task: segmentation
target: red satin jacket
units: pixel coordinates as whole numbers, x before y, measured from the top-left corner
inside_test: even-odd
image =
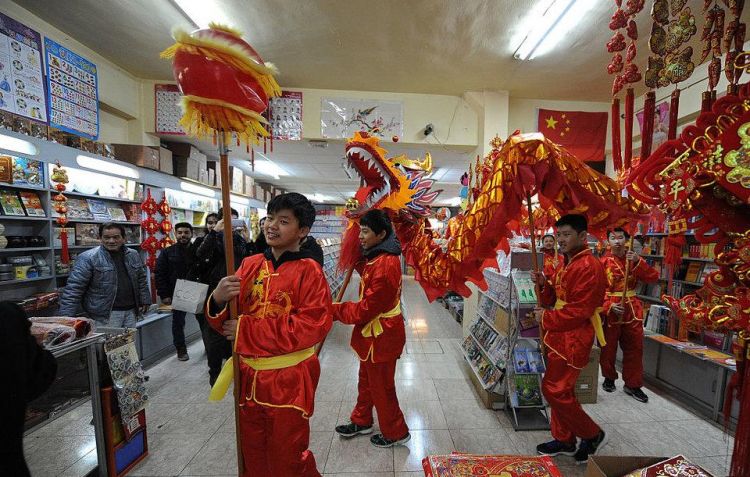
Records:
[[[312,347],[323,340],[332,326],[332,301],[328,285],[320,265],[304,252],[285,252],[277,262],[268,250],[266,254],[258,254],[244,259],[236,274],[241,280],[238,311],[239,321],[235,343],[236,352],[242,357],[263,358],[280,356]],[[314,397],[320,373],[320,366],[316,354],[292,367],[257,371],[246,365],[241,366],[242,384],[241,397],[271,407],[290,407],[300,410],[307,416],[313,413]],[[221,333],[223,322],[229,317],[226,306],[221,312],[214,315],[207,309],[208,324]]]
[[[552,281],[547,281],[541,291],[540,298],[544,306],[553,307],[558,299],[567,303],[558,310],[545,310],[542,320],[543,340],[548,352],[554,352],[567,361],[568,365],[580,369],[586,366],[593,344],[595,333],[590,320],[596,309],[602,306],[605,293],[606,281],[601,263],[592,253],[590,249],[586,248],[574,256],[562,267],[558,269]]]
[[[356,302],[334,303],[334,319],[354,326],[350,343],[362,362],[369,360],[376,363],[395,360],[402,354],[405,343],[405,330],[403,314],[399,312],[394,316],[380,319],[383,331],[379,336],[363,337],[363,331],[368,324],[380,315],[393,310],[400,304],[402,281],[401,266],[399,256],[384,252],[368,261],[365,265],[357,268],[361,276],[360,289],[360,301]]]
[[[620,319],[610,311],[613,304],[621,303],[622,298],[618,296],[612,296],[611,293],[616,292],[622,293],[624,289],[624,279],[626,264],[625,257],[617,257],[608,252],[601,260],[607,281],[607,289],[603,307],[606,315],[608,325]],[[628,277],[628,285],[627,290],[634,290],[637,282],[642,281],[648,283],[655,283],[659,277],[659,271],[647,264],[645,260],[639,259],[635,266],[631,265]],[[625,312],[622,318],[623,323],[643,320],[643,302],[636,297],[627,297],[625,301]]]
[[[544,249],[544,263],[543,272],[546,277],[550,278],[554,277],[557,269],[564,266],[564,254],[558,253],[556,258],[555,250],[551,250]]]

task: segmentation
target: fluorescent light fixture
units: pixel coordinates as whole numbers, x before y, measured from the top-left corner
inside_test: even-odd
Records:
[[[239,196],[232,194],[230,194],[230,202],[237,204],[242,204],[240,205],[248,206],[250,203],[249,199],[244,197]]]
[[[215,191],[211,189],[187,182],[181,181],[180,184],[180,188],[184,191],[193,193],[213,198],[215,197]]]
[[[279,180],[281,176],[286,176],[289,174],[287,172],[274,163],[267,159],[265,160],[255,160],[255,171],[263,175],[269,176],[275,178],[273,179]]]
[[[0,134],[0,148],[16,152],[23,154],[32,155],[37,155],[38,151],[35,145],[27,141],[9,136]]]
[[[85,168],[109,174],[136,179],[140,178],[138,170],[134,168],[113,163],[113,162],[98,159],[83,155],[78,155],[76,159],[77,164]]]
[[[580,22],[585,15],[595,4],[597,0],[545,0],[537,6],[537,10],[529,13],[529,21],[530,29],[514,53],[514,57],[521,60],[529,60],[548,52],[556,46],[576,24]]]
[[[210,22],[227,23],[227,19],[220,8],[214,2],[207,0],[171,0],[189,21],[199,28],[208,28]]]

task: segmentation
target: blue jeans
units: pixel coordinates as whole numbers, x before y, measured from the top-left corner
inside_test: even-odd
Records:
[[[110,314],[109,320],[106,325],[107,327],[122,328],[135,328],[137,319],[136,318],[136,312],[135,308],[130,310],[112,310]]]
[[[186,347],[184,330],[185,322],[186,312],[182,311],[174,310],[172,312],[172,328],[173,342],[174,346],[178,349]]]

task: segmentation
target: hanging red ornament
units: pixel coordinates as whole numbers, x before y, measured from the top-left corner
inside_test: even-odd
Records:
[[[159,242],[154,236],[150,235],[141,243],[140,248],[148,252],[156,252],[159,246]]]
[[[147,191],[147,197],[141,205],[141,210],[145,212],[148,215],[152,215],[156,213],[158,209],[158,205],[151,195],[150,187]]]
[[[61,249],[61,261],[64,265],[70,263],[69,250],[67,233],[65,226],[69,222],[66,214],[68,210],[66,204],[67,198],[61,193],[66,190],[66,185],[69,181],[66,170],[61,165],[58,161],[53,169],[50,180],[56,183],[54,187],[59,193],[52,198],[55,203],[55,210],[59,215],[55,222],[63,228],[60,233]]]
[[[161,222],[161,229],[164,234],[169,234],[172,230],[172,225],[170,221],[166,219]]]
[[[400,139],[398,135],[394,135],[393,137],[392,135],[392,141],[395,143],[399,142]]]
[[[160,240],[159,243],[159,248],[163,250],[174,244],[174,240],[170,237],[166,236]]]
[[[159,213],[165,217],[169,217],[169,215],[171,212],[171,207],[167,201],[166,194],[163,197],[163,198],[159,204],[158,205],[158,209]]]
[[[152,235],[159,231],[159,223],[152,217],[150,216],[142,220],[141,225],[144,230],[150,235]]]

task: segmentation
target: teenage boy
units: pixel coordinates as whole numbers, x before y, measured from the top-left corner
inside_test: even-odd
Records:
[[[374,209],[367,212],[360,220],[360,243],[363,249],[366,262],[360,262],[357,269],[361,277],[359,302],[334,303],[334,318],[344,323],[354,325],[350,343],[360,360],[357,404],[351,414],[349,424],[335,427],[336,432],[344,437],[372,433],[374,405],[382,433],[372,436],[370,440],[373,445],[384,448],[405,443],[411,438],[399,405],[394,380],[397,361],[402,353],[405,343],[405,326],[400,304],[402,277],[400,259],[401,249],[386,212]]]
[[[206,316],[211,327],[227,336],[235,336],[234,345],[240,360],[241,377],[239,429],[245,466],[242,476],[319,476],[313,454],[309,449],[309,418],[313,415],[314,397],[320,373],[320,367],[314,346],[322,341],[332,326],[331,294],[321,267],[299,247],[314,222],[315,209],[308,199],[298,193],[287,193],[276,197],[268,203],[265,236],[269,246],[264,253],[246,258],[235,275],[223,278],[209,299]],[[231,381],[232,367],[231,360],[225,366],[212,391],[212,399],[220,399]],[[238,297],[238,320],[228,320],[227,302]]]
[[[186,222],[180,222],[174,226],[176,242],[162,251],[157,259],[155,271],[155,282],[158,294],[164,304],[171,305],[177,279],[185,279],[194,260],[194,251],[191,242],[193,231],[192,225]],[[183,361],[190,360],[187,352],[184,332],[186,312],[177,310],[172,310],[172,327],[173,343],[176,349],[178,360]]]
[[[601,259],[607,281],[607,290],[603,308],[605,313],[605,335],[607,344],[602,348],[600,362],[602,373],[604,377],[603,389],[608,392],[612,392],[616,389],[615,382],[618,376],[615,366],[618,342],[623,351],[623,368],[624,392],[641,402],[648,403],[648,396],[642,391],[643,379],[643,304],[635,295],[635,286],[638,281],[652,283],[658,280],[659,272],[650,266],[633,251],[627,249],[626,244],[630,237],[626,231],[619,227],[608,233],[610,252]],[[627,286],[624,282],[626,266],[629,261],[630,267]]]
[[[583,464],[606,443],[607,435],[585,412],[575,396],[575,384],[581,370],[587,364],[594,341],[595,331],[592,321],[599,320],[598,311],[604,300],[606,282],[602,265],[593,255],[587,244],[587,222],[585,216],[570,214],[562,217],[556,223],[558,244],[565,257],[565,265],[557,271],[554,277],[545,278],[542,273],[532,275],[532,279],[541,285],[540,299],[545,308],[537,307],[534,312],[542,330],[542,339],[546,348],[547,367],[542,382],[542,391],[550,406],[551,412],[551,431],[553,440],[536,446],[539,454],[554,456],[560,454],[574,456],[577,464]],[[578,437],[581,443],[576,446]]]
[[[542,250],[544,254],[544,265],[543,269],[545,277],[553,277],[556,272],[556,270],[564,265],[564,258],[563,254],[558,253],[556,249],[557,244],[554,235],[550,234],[545,234],[542,240]]]

